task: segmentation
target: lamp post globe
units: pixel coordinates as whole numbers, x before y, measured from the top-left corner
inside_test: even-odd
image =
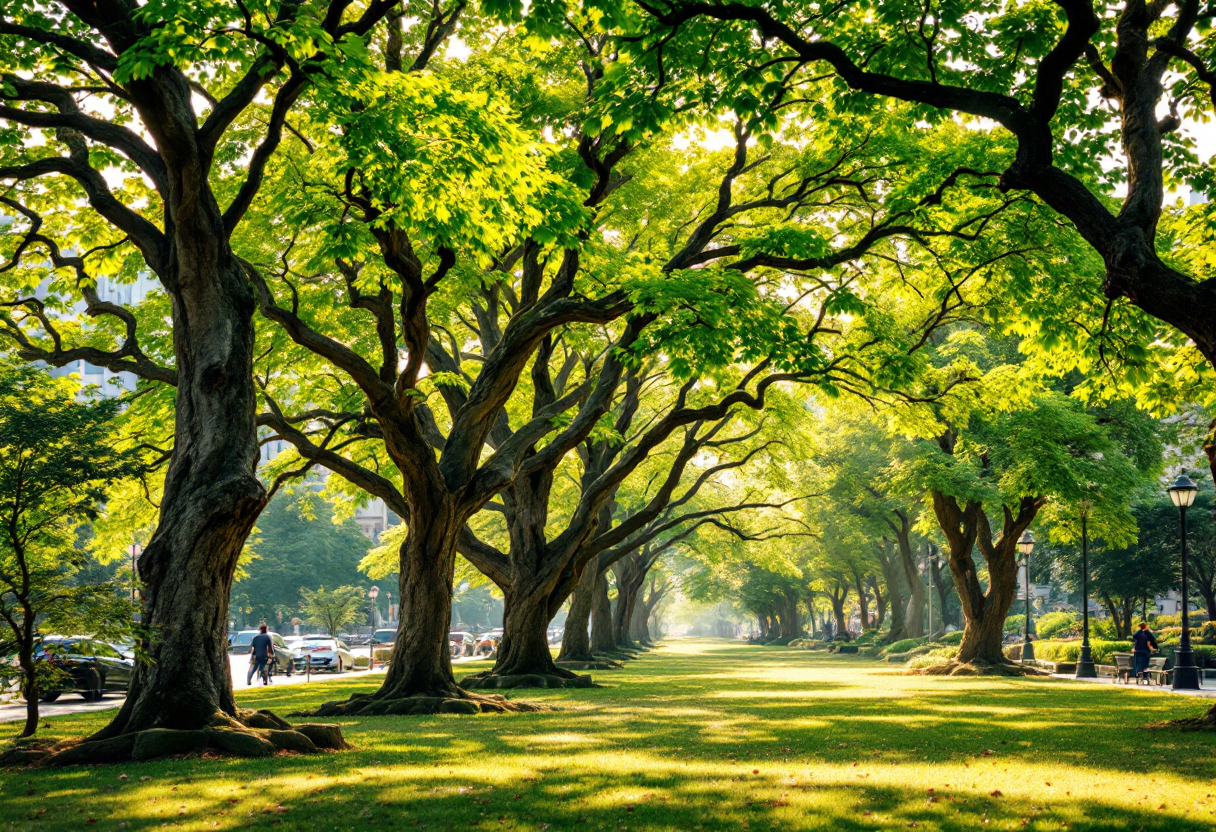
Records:
[[[1181,621],[1182,627],[1181,640],[1175,658],[1172,686],[1174,690],[1200,690],[1199,670],[1194,663],[1194,653],[1191,645],[1189,625],[1188,561],[1186,511],[1194,502],[1199,488],[1186,474],[1180,474],[1167,490],[1172,503],[1179,509],[1181,537]]]
[[[1017,549],[1023,556],[1025,572],[1024,586],[1025,596],[1025,607],[1024,638],[1021,651],[1021,662],[1033,661],[1035,658],[1034,651],[1030,636],[1031,626],[1031,606],[1029,586],[1029,558],[1035,544],[1034,535],[1027,529],[1017,541]]]

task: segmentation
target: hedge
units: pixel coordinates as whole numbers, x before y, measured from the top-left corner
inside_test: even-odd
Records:
[[[1079,618],[1077,614],[1068,612],[1057,611],[1047,613],[1035,620],[1035,628],[1041,639],[1050,639],[1065,631],[1079,626]]]
[[[912,638],[899,640],[887,646],[885,651],[887,655],[906,653],[913,648],[927,643],[927,638]]]
[[[1075,663],[1079,657],[1081,642],[1072,640],[1068,641],[1041,640],[1033,642],[1036,659],[1045,661]],[[1132,645],[1130,641],[1110,641],[1098,639],[1091,639],[1091,655],[1095,663],[1110,665],[1114,664],[1113,654],[1117,652],[1131,653]],[[1020,645],[1011,645],[1017,647],[1020,652]]]

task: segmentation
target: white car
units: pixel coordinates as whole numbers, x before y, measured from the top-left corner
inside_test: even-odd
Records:
[[[354,667],[354,658],[348,646],[344,641],[328,636],[316,635],[303,637],[298,647],[299,653],[297,660],[297,668],[304,668],[310,663],[313,670],[332,670],[338,674]]]

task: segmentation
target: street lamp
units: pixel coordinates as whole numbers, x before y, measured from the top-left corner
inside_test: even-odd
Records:
[[[1188,560],[1186,526],[1186,511],[1194,502],[1198,489],[1197,485],[1183,473],[1167,489],[1172,502],[1180,511],[1181,540],[1182,587],[1182,629],[1180,645],[1176,653],[1172,687],[1176,690],[1196,690],[1200,688],[1198,668],[1194,665],[1194,656],[1190,641],[1188,599]]]
[[[1082,551],[1082,598],[1083,638],[1076,669],[1075,678],[1097,678],[1096,668],[1092,658],[1089,636],[1088,593],[1087,527],[1088,506],[1082,508],[1081,517]]]
[[[929,584],[929,594],[928,603],[929,609],[928,634],[931,638],[934,633],[932,615],[933,617],[933,597],[935,588],[934,579],[934,574],[935,558],[933,545],[930,541],[927,545],[927,568]]]
[[[1017,549],[1023,556],[1025,571],[1024,585],[1025,589],[1025,605],[1024,642],[1022,646],[1021,657],[1022,662],[1033,661],[1035,657],[1030,637],[1031,617],[1031,610],[1029,584],[1029,557],[1036,541],[1031,532],[1027,529],[1017,542]]]
[[[370,589],[368,595],[371,602],[369,613],[371,624],[371,629],[369,635],[369,664],[368,669],[370,673],[374,665],[375,625],[376,600],[380,591],[377,586],[373,585]]]

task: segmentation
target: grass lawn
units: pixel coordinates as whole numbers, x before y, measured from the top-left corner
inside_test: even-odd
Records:
[[[354,752],[263,760],[191,759],[61,770],[0,772],[0,830],[130,830],[172,827],[191,830],[506,829],[520,830],[975,829],[1212,830],[1216,824],[1216,736],[1141,729],[1145,723],[1201,713],[1204,702],[1160,693],[1041,679],[946,679],[903,676],[887,665],[846,657],[712,640],[675,641],[619,670],[597,674],[603,689],[518,693],[559,710],[516,715],[363,718],[342,720]],[[371,688],[351,678],[321,685],[244,692],[241,704],[286,712]],[[54,718],[47,735],[78,735],[101,727],[107,714]],[[18,726],[4,724],[0,738],[7,742]]]

